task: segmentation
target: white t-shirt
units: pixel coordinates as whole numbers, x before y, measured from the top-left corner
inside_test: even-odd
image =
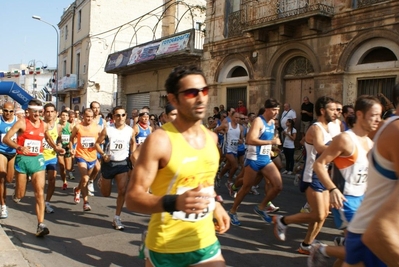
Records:
[[[287,128],[286,123],[288,119],[296,119],[296,112],[292,109],[288,110],[290,111],[283,111],[282,115],[281,113],[281,118],[280,122],[281,126],[284,130]]]
[[[285,135],[284,140],[283,147],[286,148],[295,148],[294,139],[293,141],[290,137],[286,136]],[[292,130],[292,134],[298,133],[297,132],[297,131],[294,127]],[[287,129],[289,128],[287,128],[283,131],[287,133],[288,133]]]

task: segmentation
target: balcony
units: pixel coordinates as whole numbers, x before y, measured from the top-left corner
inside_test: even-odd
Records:
[[[69,93],[68,92],[78,91],[82,88],[82,84],[78,84],[78,82],[81,83],[81,80],[78,81],[77,76],[76,74],[67,74],[66,76],[62,77],[58,80],[58,94],[61,95]],[[53,88],[52,93],[55,94],[55,90]]]
[[[229,15],[229,37],[238,36],[242,34],[242,32],[275,27],[284,24],[290,23],[294,24],[299,20],[321,17],[330,18],[334,15],[334,0],[257,0],[242,0],[240,10]]]
[[[357,7],[359,8],[366,7],[376,4],[383,2],[387,2],[389,0],[358,0],[357,3]]]

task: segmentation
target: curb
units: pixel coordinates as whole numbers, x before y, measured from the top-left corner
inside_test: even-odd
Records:
[[[3,267],[11,267],[15,266],[22,267],[29,267],[28,263],[25,259],[20,251],[16,248],[14,244],[13,244],[1,225],[0,226],[0,266]]]

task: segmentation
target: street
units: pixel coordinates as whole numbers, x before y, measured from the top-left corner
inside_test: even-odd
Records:
[[[82,202],[76,205],[73,201],[72,187],[76,186],[79,176],[76,170],[76,180],[69,181],[69,188],[65,191],[61,190],[62,182],[58,175],[56,187],[51,203],[56,213],[45,215],[45,222],[50,230],[50,234],[43,238],[35,237],[37,222],[34,209],[35,207],[31,183],[28,184],[26,197],[18,204],[11,201],[11,196],[14,189],[12,185],[8,184],[7,203],[9,210],[9,217],[0,221],[6,233],[31,266],[49,267],[62,266],[144,266],[144,261],[138,258],[138,251],[141,240],[141,235],[149,220],[149,216],[130,212],[124,209],[121,216],[125,227],[124,231],[114,230],[111,225],[114,213],[116,194],[114,189],[110,198],[101,197],[96,185],[96,196],[88,198],[93,211],[83,213]],[[240,227],[232,226],[226,234],[218,236],[222,246],[222,252],[228,266],[272,266],[276,267],[297,266],[306,266],[307,256],[299,254],[296,250],[306,234],[307,225],[293,225],[288,228],[286,242],[277,241],[273,234],[273,227],[260,219],[253,211],[253,206],[260,201],[263,195],[263,181],[259,189],[261,194],[257,196],[248,195],[238,210],[238,216],[242,223]],[[279,214],[290,214],[298,212],[305,201],[305,197],[293,183],[294,176],[283,176],[284,187],[282,192],[273,203],[280,208]],[[317,239],[332,246],[334,237],[341,233],[335,229],[330,215]],[[226,209],[231,208],[232,198],[228,196],[227,190],[224,183],[218,191],[223,196]],[[330,259],[331,265],[334,259]]]

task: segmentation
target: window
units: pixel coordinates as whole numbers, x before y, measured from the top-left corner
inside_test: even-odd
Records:
[[[77,25],[79,31],[81,28],[82,10],[79,10],[78,13],[78,20]]]
[[[232,108],[236,108],[238,104],[237,104],[239,100],[243,101],[244,106],[248,106],[246,105],[247,93],[247,89],[246,87],[242,87],[230,88],[228,86],[227,91],[227,98],[226,96],[227,102],[227,106],[225,107],[226,109],[232,107]]]
[[[391,50],[384,47],[377,47],[366,53],[365,54],[360,60],[359,64],[375,63],[379,62],[396,61],[398,60],[396,56]]]
[[[387,77],[389,78],[370,79],[366,79],[358,80],[358,96],[363,95],[370,95],[377,96],[377,94],[381,93],[388,98],[391,102],[395,102],[393,98],[393,88],[395,85],[395,77]]]
[[[79,81],[80,77],[80,53],[77,53],[76,58],[76,67],[77,81]]]
[[[63,73],[62,77],[66,76],[66,73],[67,63],[65,59],[63,62]]]
[[[65,40],[67,40],[68,36],[68,25],[66,25],[65,28]]]

